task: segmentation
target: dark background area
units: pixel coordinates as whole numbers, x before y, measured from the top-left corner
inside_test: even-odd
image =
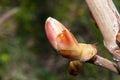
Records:
[[[20,11],[18,12],[6,20],[5,19],[4,23],[0,24],[0,80],[120,80],[120,76],[112,72],[94,65],[90,64],[85,64],[79,74],[79,75],[74,77],[68,74],[68,60],[64,58],[57,54],[57,52],[53,49],[48,40],[45,33],[45,20],[50,16],[57,19],[58,20],[64,24],[75,36],[78,40],[79,42],[90,43],[94,44],[98,47],[99,51],[99,53],[98,54],[102,56],[111,60],[112,60],[111,56],[110,56],[108,51],[105,48],[103,44],[103,39],[100,32],[96,26],[95,23],[91,17],[88,7],[84,0],[0,0],[0,21],[3,16],[11,10],[16,8],[16,9]],[[118,0],[113,0],[118,10],[119,12],[120,10],[120,1]]]

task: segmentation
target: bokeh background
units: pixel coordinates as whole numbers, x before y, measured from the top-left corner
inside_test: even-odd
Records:
[[[0,80],[120,80],[120,76],[112,72],[94,65],[88,63],[84,65],[78,76],[72,76],[68,74],[68,60],[64,58],[57,54],[57,52],[53,49],[48,40],[46,36],[44,26],[45,28],[45,20],[50,16],[55,18],[64,24],[70,31],[74,33],[75,37],[77,38],[79,42],[90,43],[94,44],[98,47],[99,51],[99,53],[98,54],[102,56],[111,60],[113,60],[112,59],[107,50],[104,48],[103,43],[103,39],[100,32],[96,26],[95,23],[91,17],[88,7],[84,0],[0,0]],[[120,10],[120,0],[113,0],[118,10],[119,12]]]

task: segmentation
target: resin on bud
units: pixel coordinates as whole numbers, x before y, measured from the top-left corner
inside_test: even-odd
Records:
[[[72,60],[78,60],[83,61],[83,62],[88,60],[92,58],[97,52],[97,49],[93,46],[89,44],[78,43],[78,42],[70,31],[63,25],[58,21],[50,17],[46,20],[45,26],[46,34],[48,38],[48,39],[52,45],[60,54],[61,55],[64,57],[68,58]]]

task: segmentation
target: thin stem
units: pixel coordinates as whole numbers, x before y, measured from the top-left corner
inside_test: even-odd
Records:
[[[86,62],[94,64],[96,65],[107,69],[118,74],[120,74],[120,72],[119,72],[117,64],[109,60],[98,55],[96,55],[90,60]]]
[[[20,10],[18,9],[20,8],[16,7],[12,9],[7,12],[0,17],[0,25],[1,25],[12,16]]]

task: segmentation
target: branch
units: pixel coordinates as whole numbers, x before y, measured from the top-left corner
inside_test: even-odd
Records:
[[[19,11],[19,8],[14,8],[10,10],[9,11],[2,15],[2,17],[0,17],[0,26],[2,24],[12,16]]]
[[[96,65],[107,69],[118,74],[120,74],[120,72],[119,72],[117,64],[112,62],[109,60],[98,55],[96,55],[90,60],[86,62],[94,64]]]
[[[113,0],[86,0],[86,1],[91,12],[101,32],[103,36],[104,40],[104,44],[105,46],[113,56],[117,62],[120,62],[120,50],[118,44],[116,42],[116,37],[118,34],[119,29],[120,25],[120,19],[119,14],[115,6],[112,1]]]

